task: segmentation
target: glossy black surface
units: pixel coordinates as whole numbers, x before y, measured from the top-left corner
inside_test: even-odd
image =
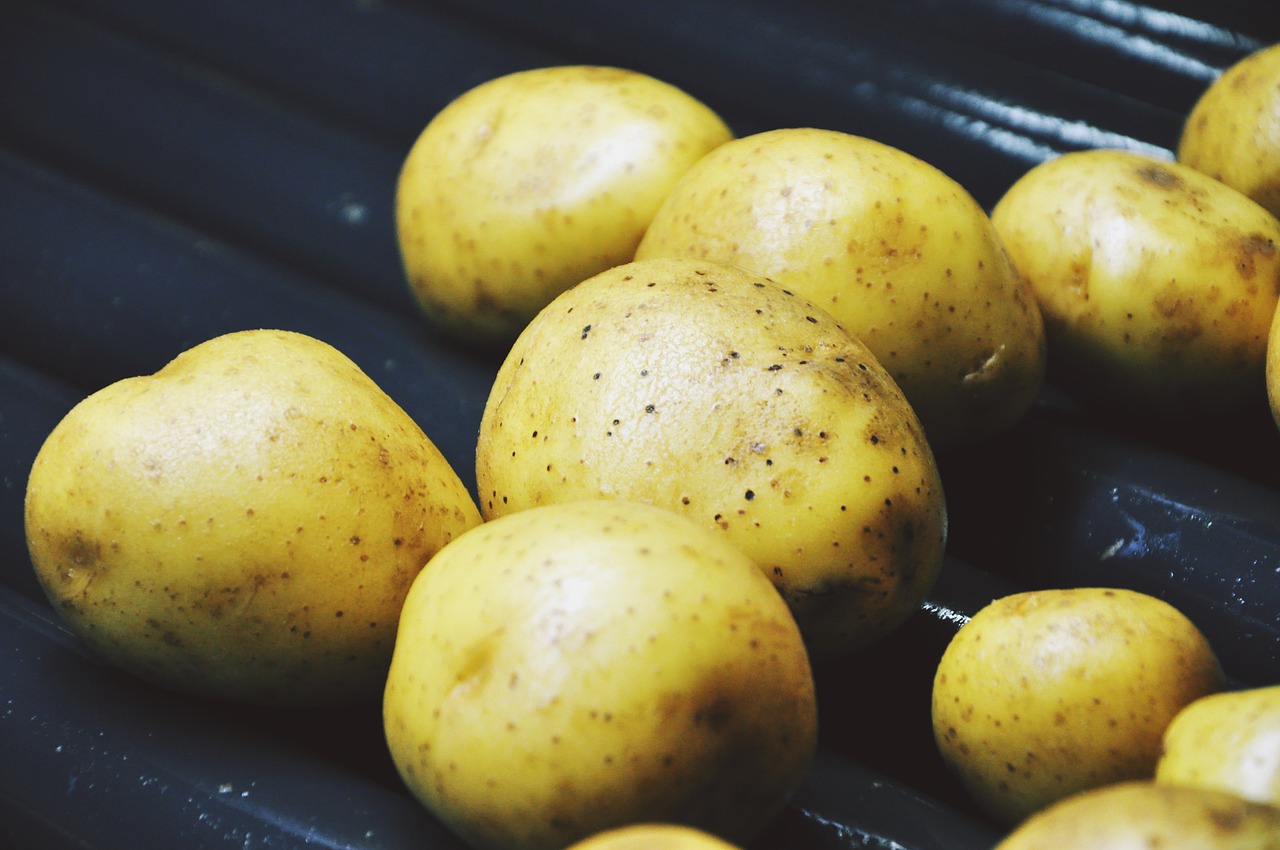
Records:
[[[893,2],[666,0],[644,3],[364,0],[43,0],[0,3],[0,670],[0,847],[454,848],[459,846],[399,785],[382,744],[376,706],[296,713],[240,709],[159,692],[100,665],[61,628],[35,583],[25,548],[20,510],[28,467],[45,435],[79,398],[118,378],[154,371],[183,349],[224,331],[269,326],[308,332],[344,350],[416,418],[470,485],[475,431],[501,351],[469,351],[434,334],[417,315],[400,271],[391,220],[398,164],[421,127],[456,94],[499,73],[551,63],[600,62],[651,72],[708,101],[742,134],[779,126],[821,126],[868,135],[928,159],[990,206],[1017,176],[1043,158],[1074,148],[1113,144],[1168,156],[1190,103],[1222,67],[1280,37],[1280,8],[1273,1],[913,0]],[[1205,629],[1237,683],[1280,682],[1280,434],[1265,411],[1195,423],[1115,421],[1056,398],[1048,388],[1043,405],[1009,435],[941,457],[952,520],[951,555],[937,589],[915,618],[880,646],[818,668],[823,750],[806,787],[753,848],[905,847],[914,850],[987,850],[999,839],[943,769],[928,732],[928,698],[934,664],[963,619],[994,597],[1026,587],[1107,583],[1144,589],[1177,603]]]

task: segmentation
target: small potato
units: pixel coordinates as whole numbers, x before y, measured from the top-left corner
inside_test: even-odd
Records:
[[[680,823],[734,840],[747,841],[778,813],[806,775],[816,747],[817,721],[814,681],[801,635],[783,600],[755,564],[726,538],[664,509],[620,500],[592,500],[543,506],[489,521],[447,545],[424,569],[406,600],[384,699],[384,724],[391,755],[410,791],[471,846],[489,850],[557,850],[601,831],[638,822]]]
[[[1236,794],[1247,799],[1280,807],[1280,684],[1213,694],[1194,701],[1177,714],[1165,733],[1163,751],[1156,770],[1157,782],[1209,788]]]
[[[1068,794],[1122,780],[1151,778],[1160,754],[1161,738],[1171,719],[1188,703],[1224,687],[1223,671],[1203,634],[1178,610],[1157,598],[1122,589],[1078,588],[1024,592],[995,600],[975,614],[955,635],[937,667],[932,696],[933,731],[942,756],[982,808],[1000,822],[1011,825]]]
[[[602,832],[573,845],[567,850],[741,850],[737,846],[697,829],[671,824],[636,824]]]
[[[496,378],[482,417],[477,450],[477,482],[486,519],[557,501],[598,497],[630,499],[663,506],[724,534],[758,563],[788,600],[815,655],[839,655],[885,635],[915,611],[936,580],[945,547],[946,511],[940,473],[914,410],[870,351],[813,302],[736,267],[686,258],[635,261],[593,277],[563,294],[536,317],[512,347]]]
[[[589,276],[631,259],[647,224],[677,179],[702,155],[732,137],[729,128],[710,108],[676,87],[643,74],[618,68],[570,65],[538,68],[498,77],[463,93],[430,121],[408,152],[397,185],[396,212],[398,242],[409,283],[428,319],[470,343],[509,342],[538,310],[563,290]]]
[[[1043,313],[1049,346],[1048,377],[1086,401],[1115,410],[1155,412],[1174,417],[1201,416],[1260,400],[1267,341],[1280,290],[1280,220],[1237,191],[1189,167],[1121,150],[1091,150],[1069,153],[1036,166],[1017,181],[993,208],[992,219],[1021,273],[1031,281]]]
[[[26,491],[25,523],[32,563],[50,601],[72,630],[107,660],[151,682],[191,693],[253,703],[302,704],[376,699],[386,675],[401,604],[418,570],[447,542],[480,522],[480,513],[463,483],[421,428],[347,357],[319,340],[297,333],[264,330],[227,334],[188,349],[155,374],[121,380],[88,396],[57,425],[37,454]]]
[[[682,177],[655,216],[636,253],[636,259],[683,256],[734,264],[774,280],[821,305],[867,346],[898,383],[919,416],[934,449],[990,436],[1008,429],[1028,411],[1041,386],[1046,359],[1043,323],[1030,288],[1017,274],[987,214],[964,188],[938,169],[905,152],[868,138],[822,129],[786,127],[730,141],[705,156]]]
[[[1179,139],[1177,157],[1180,162],[1217,179],[1250,197],[1275,215],[1280,216],[1280,43],[1257,51],[1228,68],[1208,87],[1192,108]]]
[[[1188,850],[1280,850],[1280,809],[1246,801],[1228,793],[1183,787],[1161,786],[1148,781],[1129,781],[1083,792],[1054,804],[1030,817],[997,845],[996,850]]]

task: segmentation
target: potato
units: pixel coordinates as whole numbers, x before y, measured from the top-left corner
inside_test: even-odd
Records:
[[[1020,271],[1031,281],[1043,313],[1049,346],[1048,377],[1086,402],[1108,410],[1157,412],[1168,417],[1200,416],[1251,403],[1260,398],[1268,335],[1280,288],[1280,221],[1247,197],[1190,167],[1120,150],[1099,149],[1069,153],[1037,165],[1016,181],[994,207],[991,217]]]
[[[264,330],[233,333],[192,347],[155,374],[115,382],[82,400],[51,432],[34,461],[26,490],[25,523],[32,563],[54,608],[87,645],[121,668],[162,686],[202,695],[258,703],[300,704],[376,699],[390,661],[400,605],[420,567],[444,544],[480,521],[479,510],[453,469],[415,422],[347,357],[319,340],[296,333]]]
[[[1210,175],[1253,199],[1275,215],[1280,216],[1280,43],[1256,51],[1225,70],[1205,91],[1194,105],[1184,125],[1177,146],[1177,159],[1184,164]]]
[[[979,805],[997,821],[1010,825],[1068,794],[1119,781],[1153,777],[1165,727],[1185,704],[1224,687],[1224,675],[1206,638],[1184,615],[1163,600],[1130,590],[1085,587],[1024,592],[997,599],[977,612],[954,636],[937,666],[932,693],[932,722],[938,750]]]
[[[1275,423],[1280,427],[1280,310],[1277,310],[1269,330],[1264,370],[1265,392],[1272,418]]]
[[[588,276],[631,259],[647,224],[678,177],[703,154],[731,137],[730,129],[708,106],[676,87],[643,74],[618,68],[572,65],[537,68],[498,77],[463,93],[432,119],[409,150],[400,173],[395,201],[398,240],[408,281],[428,319],[461,339],[478,343],[509,342],[532,316],[558,293]]]
[[[678,825],[645,823],[620,827],[602,832],[574,844],[567,850],[741,850],[738,847],[700,830]]]
[[[730,141],[707,155],[685,174],[659,209],[636,252],[637,259],[682,255],[734,264],[771,278],[816,302],[864,342],[893,376],[918,414],[935,449],[997,434],[1019,420],[1031,406],[1041,385],[1045,366],[1044,328],[1032,291],[1015,271],[987,215],[963,187],[936,168],[904,152],[871,139],[815,128],[782,128]]]
[[[384,724],[391,755],[409,790],[472,847],[508,850],[551,850],[620,825],[655,821],[685,824],[739,841],[751,837],[778,813],[806,775],[816,747],[817,721],[813,677],[801,635],[786,605],[755,564],[726,538],[664,509],[617,499],[550,504],[489,521],[456,539],[435,556],[414,584],[405,604],[384,701]]]
[[[534,319],[514,344],[496,377],[482,417],[477,450],[477,478],[482,512],[486,519],[557,501],[601,497],[630,499],[665,507],[726,535],[762,567],[790,603],[814,655],[835,656],[884,636],[915,611],[938,577],[946,538],[946,503],[934,454],[909,403],[870,351],[813,302],[738,268],[687,258],[635,261],[595,276],[561,295]]]
[[[1203,697],[1182,708],[1165,731],[1162,753],[1155,772],[1157,782],[1209,788],[1236,794],[1247,799],[1280,807],[1280,684],[1224,692]]]
[[[1059,802],[1032,816],[998,843],[996,850],[1066,850],[1073,847],[1095,850],[1276,850],[1280,847],[1280,810],[1243,800],[1233,795],[1201,789],[1160,786],[1148,781],[1129,781],[1083,792]]]

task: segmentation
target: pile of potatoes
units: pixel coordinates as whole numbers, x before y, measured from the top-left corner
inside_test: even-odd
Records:
[[[405,159],[396,197],[399,246],[424,318],[465,345],[506,350],[476,436],[476,500],[420,428],[339,350],[294,332],[249,330],[196,345],[155,375],[126,379],[86,398],[48,437],[28,480],[26,525],[33,565],[55,608],[85,643],[122,668],[161,686],[247,703],[312,704],[381,698],[387,746],[406,787],[464,840],[479,848],[727,847],[748,842],[780,811],[806,776],[819,736],[812,664],[885,641],[922,604],[943,566],[949,521],[936,452],[1001,435],[1026,415],[1049,379],[1090,404],[1172,417],[1233,409],[1268,391],[1280,410],[1273,324],[1280,288],[1280,131],[1254,116],[1279,116],[1280,48],[1231,69],[1192,113],[1177,163],[1107,149],[1066,154],[1029,171],[989,213],[939,169],[872,139],[815,128],[778,129],[736,139],[716,113],[675,87],[625,69],[570,66],[511,73],[463,94],[429,123]],[[1230,693],[1210,645],[1178,610],[1139,593],[1089,587],[996,599],[958,632],[937,670],[932,707],[937,745],[977,803],[1013,831],[1005,849],[1115,843],[1126,833],[1168,837],[1164,846],[1270,847],[1280,823],[1280,698],[1275,689]],[[1197,742],[1230,732],[1209,764]]]

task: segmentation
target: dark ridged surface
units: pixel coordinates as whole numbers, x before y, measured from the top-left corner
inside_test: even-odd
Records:
[[[988,206],[1032,163],[1069,149],[1112,144],[1168,155],[1189,105],[1218,70],[1256,47],[1280,40],[1280,9],[1270,0],[1142,3],[909,0],[900,3],[691,0],[626,5],[486,0],[451,2],[13,0],[0,6],[0,647],[0,844],[7,847],[253,847],[452,848],[458,846],[399,786],[382,746],[375,708],[291,714],[231,709],[152,690],[96,663],[58,625],[34,581],[23,538],[21,508],[27,470],[45,435],[77,399],[118,378],[154,371],[182,350],[219,333],[251,327],[280,327],[316,335],[350,355],[419,421],[470,485],[475,432],[500,352],[468,352],[434,334],[416,314],[398,265],[391,219],[395,173],[416,132],[450,99],[480,81],[519,68],[571,61],[631,66],[682,86],[718,109],[739,133],[800,124],[847,130],[895,144],[943,168]],[[963,619],[995,596],[1026,587],[1107,583],[1147,590],[1180,605],[1207,631],[1237,682],[1280,682],[1280,435],[1261,409],[1247,418],[1177,426],[1112,422],[1048,400],[1009,436],[942,457],[952,515],[952,558],[929,604],[883,645],[819,669],[824,748],[806,788],[755,847],[987,850],[1001,834],[976,813],[941,766],[927,726],[932,666]]]

